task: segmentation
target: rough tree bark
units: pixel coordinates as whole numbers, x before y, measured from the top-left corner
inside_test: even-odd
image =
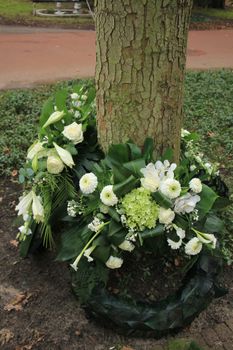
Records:
[[[178,159],[180,144],[180,131],[182,122],[183,85],[186,55],[187,35],[192,4],[192,0],[95,0],[95,5],[97,44],[96,80],[97,96],[97,115],[98,133],[101,146],[105,152],[111,143],[125,142],[130,139],[141,146],[146,136],[151,136],[155,140],[156,149],[160,154],[168,147],[173,147],[175,154],[175,159]]]

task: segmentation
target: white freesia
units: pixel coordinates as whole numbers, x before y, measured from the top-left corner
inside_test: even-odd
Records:
[[[114,192],[113,191],[113,186],[111,185],[106,185],[102,190],[100,194],[100,198],[103,203],[104,204],[108,206],[113,206],[117,204],[118,203],[118,199]]]
[[[176,199],[174,209],[175,212],[181,214],[190,213],[195,210],[196,205],[200,200],[201,199],[200,196],[196,195],[192,195],[189,193],[187,193],[187,194],[181,197]]]
[[[175,250],[180,248],[182,244],[182,239],[178,239],[180,240],[178,241],[177,242],[172,240],[168,238],[167,240],[168,244],[171,248],[171,249]]]
[[[83,255],[87,258],[88,262],[92,262],[94,260],[91,256],[92,251],[93,252],[96,247],[97,246],[91,246],[90,248],[86,249]]]
[[[47,159],[47,169],[49,173],[54,174],[58,174],[62,172],[64,168],[64,164],[63,162],[58,155],[49,155]]]
[[[35,142],[30,146],[29,150],[28,148],[27,159],[32,160],[35,156],[36,155],[40,152],[44,150],[43,146],[44,142],[40,142],[39,140]]]
[[[71,168],[74,164],[74,162],[72,156],[68,151],[63,148],[59,146],[54,142],[53,144],[59,156],[65,165],[66,165]]]
[[[16,210],[18,211],[18,216],[28,214],[29,209],[30,210],[33,198],[33,193],[31,190],[28,194],[22,197],[20,197],[20,200],[18,204],[15,209]]]
[[[95,232],[98,232],[101,228],[103,224],[102,220],[101,222],[97,217],[94,217],[93,221],[89,224],[88,223],[88,227],[91,231]]]
[[[128,240],[124,240],[118,247],[123,250],[126,251],[130,252],[134,250],[135,246],[133,243]]]
[[[82,142],[84,138],[83,137],[82,124],[78,124],[75,122],[72,123],[64,127],[64,129],[62,133],[66,138],[73,142],[75,145]]]
[[[195,230],[196,235],[199,240],[200,241],[205,244],[210,244],[213,249],[217,248],[216,247],[217,240],[215,236],[213,235],[215,234],[210,234],[199,232]]]
[[[86,194],[90,194],[94,192],[97,187],[98,183],[98,180],[95,174],[91,172],[92,173],[87,173],[81,177],[80,181],[79,182],[79,186],[82,193]]]
[[[25,224],[24,226],[20,226],[18,229],[21,234],[26,235],[31,235],[32,233],[31,229],[27,226]]]
[[[157,191],[160,183],[160,181],[157,170],[156,170],[154,165],[153,163],[149,163],[145,168],[140,169],[141,172],[144,176],[144,178],[141,178],[141,184],[144,188],[149,190],[149,191],[153,192]]]
[[[176,231],[176,233],[180,239],[184,239],[185,237],[185,230],[182,230],[184,229],[177,227],[179,226],[174,225],[173,226]]]
[[[180,194],[181,190],[181,186],[179,182],[180,181],[178,181],[174,179],[169,178],[167,179],[161,183],[160,187],[160,191],[166,196],[171,199],[177,198]]]
[[[196,237],[192,238],[185,246],[185,253],[188,255],[195,255],[199,254],[202,249],[202,245],[203,246],[201,241]]]
[[[78,266],[79,262],[81,259],[83,255],[83,252],[81,252],[72,264],[69,265],[76,271],[78,270]]]
[[[168,209],[166,209],[162,207],[160,207],[159,210],[159,214],[158,219],[159,217],[159,222],[162,224],[168,225],[174,220],[175,216],[174,210],[173,212],[170,208]]]
[[[34,219],[37,223],[45,221],[44,220],[44,209],[42,204],[42,200],[41,197],[37,196],[33,190],[32,192],[33,200],[32,207],[33,217]]]
[[[121,267],[123,263],[123,259],[119,258],[118,257],[110,256],[108,260],[107,260],[105,264],[106,264],[107,267],[111,269],[116,269]]]
[[[46,122],[43,126],[43,128],[45,128],[50,125],[53,124],[62,119],[65,114],[64,111],[56,111],[52,113]]]
[[[200,179],[198,178],[194,178],[189,182],[189,186],[192,191],[196,193],[200,193],[202,190],[202,184]]]

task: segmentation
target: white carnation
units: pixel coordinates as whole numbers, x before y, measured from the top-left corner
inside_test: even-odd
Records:
[[[196,193],[200,193],[202,190],[202,184],[200,179],[198,178],[194,178],[189,182],[189,186],[192,191]]]
[[[179,182],[180,181],[178,181],[174,179],[169,178],[167,179],[161,183],[160,187],[160,191],[166,196],[171,199],[177,198],[180,194],[181,190],[181,186]]]
[[[116,257],[110,256],[108,260],[105,262],[107,263],[105,263],[108,268],[112,269],[116,269],[121,267],[123,263],[123,259]]]
[[[153,192],[157,191],[160,183],[158,172],[155,168],[154,164],[150,163],[144,168],[143,168],[140,170],[141,172],[144,176],[144,178],[141,178],[141,184],[144,188],[149,190],[149,191]]]
[[[174,220],[175,216],[174,210],[173,212],[170,208],[168,209],[166,209],[162,207],[160,207],[159,210],[159,214],[158,219],[159,217],[159,222],[162,224],[168,225]]]
[[[84,175],[83,175],[80,180],[79,182],[79,186],[82,193],[86,194],[90,194],[94,192],[97,187],[98,183],[98,180],[95,174],[93,173],[88,173]]]
[[[77,124],[76,122],[72,122],[74,123],[68,125],[64,127],[64,129],[62,133],[65,137],[74,143],[75,145],[82,142],[84,138],[83,137],[82,124]]]
[[[133,251],[135,247],[133,243],[128,240],[124,240],[119,246],[119,248],[125,251],[129,251],[129,252]]]
[[[201,198],[197,195],[192,195],[189,193],[187,193],[187,194],[181,197],[176,199],[174,209],[175,212],[180,214],[191,213],[195,209],[197,202],[199,202]]]
[[[192,238],[185,246],[185,253],[188,255],[195,255],[199,254],[202,249],[202,242],[196,237]]]
[[[103,203],[104,204],[108,206],[113,206],[117,204],[118,203],[118,199],[116,195],[115,195],[113,191],[113,187],[112,185],[108,185],[103,188],[100,194],[100,198]]]

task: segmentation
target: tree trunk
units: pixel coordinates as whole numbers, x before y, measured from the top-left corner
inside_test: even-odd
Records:
[[[160,154],[168,147],[173,148],[176,160],[178,160],[180,147],[180,132],[182,124],[183,86],[186,56],[187,35],[192,4],[192,0],[95,0],[97,45],[96,82],[97,94],[97,118],[99,141],[105,152],[110,144],[123,142],[131,140],[142,146],[145,138],[148,136],[154,138],[156,150]]]

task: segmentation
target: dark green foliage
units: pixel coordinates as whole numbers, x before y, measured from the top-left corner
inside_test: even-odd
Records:
[[[205,350],[197,345],[196,342],[185,339],[178,339],[169,342],[167,350]]]

